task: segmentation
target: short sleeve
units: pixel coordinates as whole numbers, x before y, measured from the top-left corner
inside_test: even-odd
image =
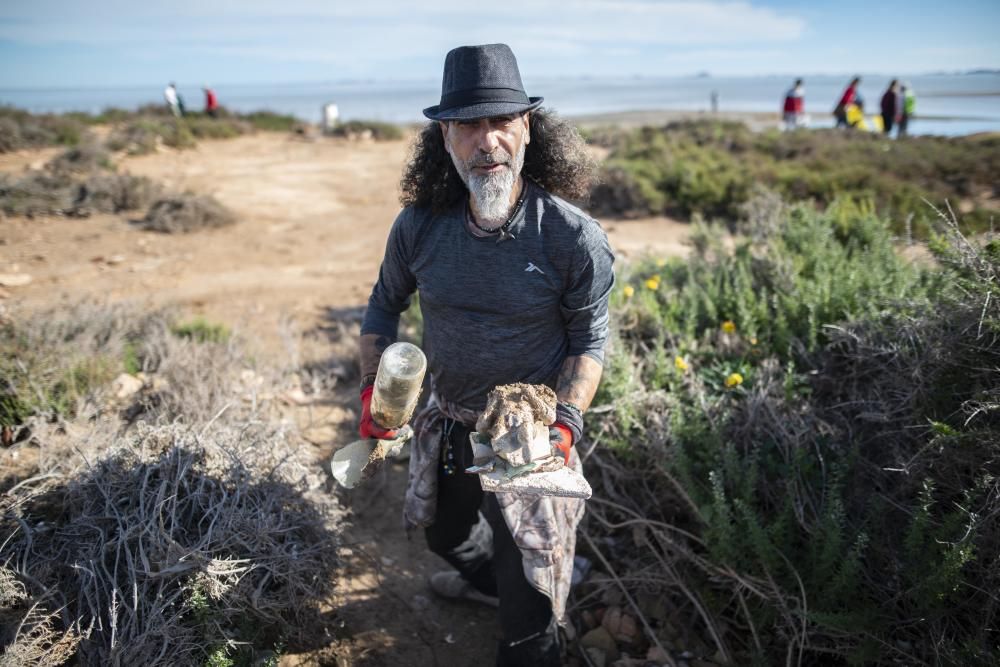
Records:
[[[604,232],[596,222],[592,222],[584,227],[574,251],[567,288],[561,301],[561,310],[566,326],[569,356],[589,356],[603,364],[604,347],[609,334],[608,302],[615,279],[613,267],[614,256]]]

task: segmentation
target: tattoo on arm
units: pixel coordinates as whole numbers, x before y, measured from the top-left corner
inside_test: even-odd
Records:
[[[593,358],[586,356],[569,356],[563,362],[557,383],[556,392],[559,401],[572,404],[584,411],[588,409],[595,395],[603,370],[603,366]]]

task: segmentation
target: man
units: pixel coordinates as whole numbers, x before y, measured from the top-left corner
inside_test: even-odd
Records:
[[[835,108],[833,113],[836,119],[836,127],[840,128],[842,127],[847,128],[853,126],[848,120],[848,106],[854,105],[864,107],[858,89],[861,81],[861,77],[854,77],[844,91]]]
[[[181,99],[174,83],[172,82],[164,89],[164,98],[169,110],[174,117],[179,117],[183,115],[182,104]]]
[[[576,527],[585,509],[579,499],[483,493],[477,476],[463,472],[473,463],[469,435],[492,387],[513,382],[544,383],[557,390],[557,420],[550,429],[553,446],[575,470],[582,468],[574,446],[581,440],[583,418],[600,380],[608,325],[607,302],[614,280],[612,251],[598,223],[560,197],[582,199],[588,192],[594,165],[576,130],[539,109],[542,99],[526,96],[514,55],[505,44],[455,48],[446,56],[440,104],[423,111],[432,122],[421,133],[402,182],[404,208],[394,223],[361,330],[361,437],[387,437],[370,415],[371,387],[382,351],[396,339],[399,314],[408,307],[411,294],[419,289],[431,391],[427,407],[415,419],[404,519],[408,527],[424,527],[429,547],[456,569],[432,576],[431,587],[439,595],[497,605],[502,633],[497,665],[560,665],[558,625],[563,622],[572,569]]]
[[[793,87],[788,90],[785,97],[783,107],[783,117],[785,130],[793,130],[803,126],[804,114],[804,81],[800,78],[795,80]]]
[[[217,117],[219,105],[215,92],[207,86],[203,86],[203,90],[205,97],[205,111],[207,115],[213,118]]]
[[[885,135],[890,136],[894,123],[899,116],[899,100],[900,96],[898,82],[895,78],[889,84],[881,99],[880,106],[882,121],[882,130]]]
[[[910,121],[915,114],[915,93],[912,86],[908,84],[903,84],[901,88],[901,103],[900,116],[898,124],[897,138],[901,138],[906,136],[908,131]]]

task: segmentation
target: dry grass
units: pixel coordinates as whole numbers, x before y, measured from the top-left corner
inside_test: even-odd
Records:
[[[248,367],[237,335],[211,341],[176,335],[172,317],[165,313],[139,315],[131,308],[82,304],[71,311],[16,318],[17,326],[5,332],[4,360],[16,354],[21,362],[4,366],[5,395],[22,390],[44,394],[85,359],[98,358],[144,372],[147,386],[124,402],[113,397],[105,386],[109,373],[73,397],[72,408],[61,412],[34,408],[23,421],[30,435],[16,445],[34,465],[5,472],[0,503],[0,613],[7,634],[0,636],[1,664],[62,664],[68,657],[86,665],[203,665],[209,657],[230,653],[251,661],[280,641],[292,645],[314,642],[319,614],[335,583],[339,507],[323,490],[323,477],[311,451],[288,426],[270,426],[256,392],[264,379]]]
[[[334,582],[335,516],[331,502],[320,492],[316,466],[290,443],[287,434],[257,425],[191,429],[176,424],[156,427],[140,426],[127,437],[116,437],[98,459],[65,472],[43,471],[0,500],[0,529],[5,539],[1,558],[20,581],[26,582],[32,597],[49,598],[50,608],[59,609],[62,630],[83,637],[77,654],[84,664],[175,665],[203,661],[212,646],[251,639],[294,640],[314,622],[319,603],[330,594]]]
[[[234,214],[211,196],[186,193],[172,196],[159,200],[152,205],[144,219],[138,222],[139,226],[145,229],[165,233],[187,233],[202,229],[226,226],[237,222]]]
[[[74,217],[86,217],[93,213],[117,213],[144,208],[159,195],[161,188],[147,178],[116,172],[107,151],[95,144],[86,144],[68,150],[51,160],[41,170],[30,170],[19,176],[0,175],[0,212],[31,217],[37,215],[64,215]]]

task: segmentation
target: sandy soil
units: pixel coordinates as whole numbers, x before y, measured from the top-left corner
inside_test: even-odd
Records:
[[[236,212],[240,222],[232,227],[184,235],[165,235],[141,231],[120,216],[101,215],[87,219],[9,218],[0,222],[0,273],[29,274],[33,280],[26,286],[0,288],[0,304],[35,310],[88,298],[137,301],[178,307],[236,327],[266,355],[283,356],[282,323],[294,321],[299,332],[322,331],[341,313],[358,313],[375,278],[388,230],[398,210],[397,184],[408,143],[354,142],[324,138],[310,140],[277,133],[262,133],[227,141],[202,142],[197,149],[120,159],[120,168],[155,179],[174,189],[210,193]],[[349,493],[332,489],[353,512],[353,524],[345,534],[345,572],[332,605],[337,611],[337,623],[318,642],[321,665],[449,665],[492,664],[497,631],[494,610],[463,604],[446,604],[433,599],[424,582],[442,564],[427,551],[422,535],[406,536],[401,526],[401,501],[407,475],[401,464],[391,464],[366,486]],[[685,253],[686,225],[665,219],[605,222],[612,244],[622,260],[647,253],[663,256]],[[302,408],[297,418],[322,459],[354,438],[356,391],[342,383],[323,412]],[[40,165],[58,151],[46,150],[0,156],[0,171],[12,172]],[[345,355],[350,346],[330,346],[329,353]],[[284,658],[284,665],[303,664],[299,656]]]
[[[53,218],[31,220],[12,218],[4,221],[0,249],[0,272],[31,274],[32,284],[11,291],[10,300],[32,306],[91,296],[174,304],[236,324],[270,325],[282,317],[315,318],[324,308],[363,305],[376,274],[388,229],[398,211],[398,180],[407,149],[407,142],[354,142],[332,139],[306,140],[279,133],[261,133],[228,141],[202,142],[195,150],[166,152],[120,160],[121,168],[156,180],[173,189],[210,193],[236,212],[241,222],[231,227],[188,235],[164,235],[140,231],[120,217],[103,215],[81,220]],[[687,226],[664,218],[604,223],[622,259],[648,251],[670,255],[682,252]],[[0,156],[0,171],[13,171],[40,164],[54,152],[49,150]]]

